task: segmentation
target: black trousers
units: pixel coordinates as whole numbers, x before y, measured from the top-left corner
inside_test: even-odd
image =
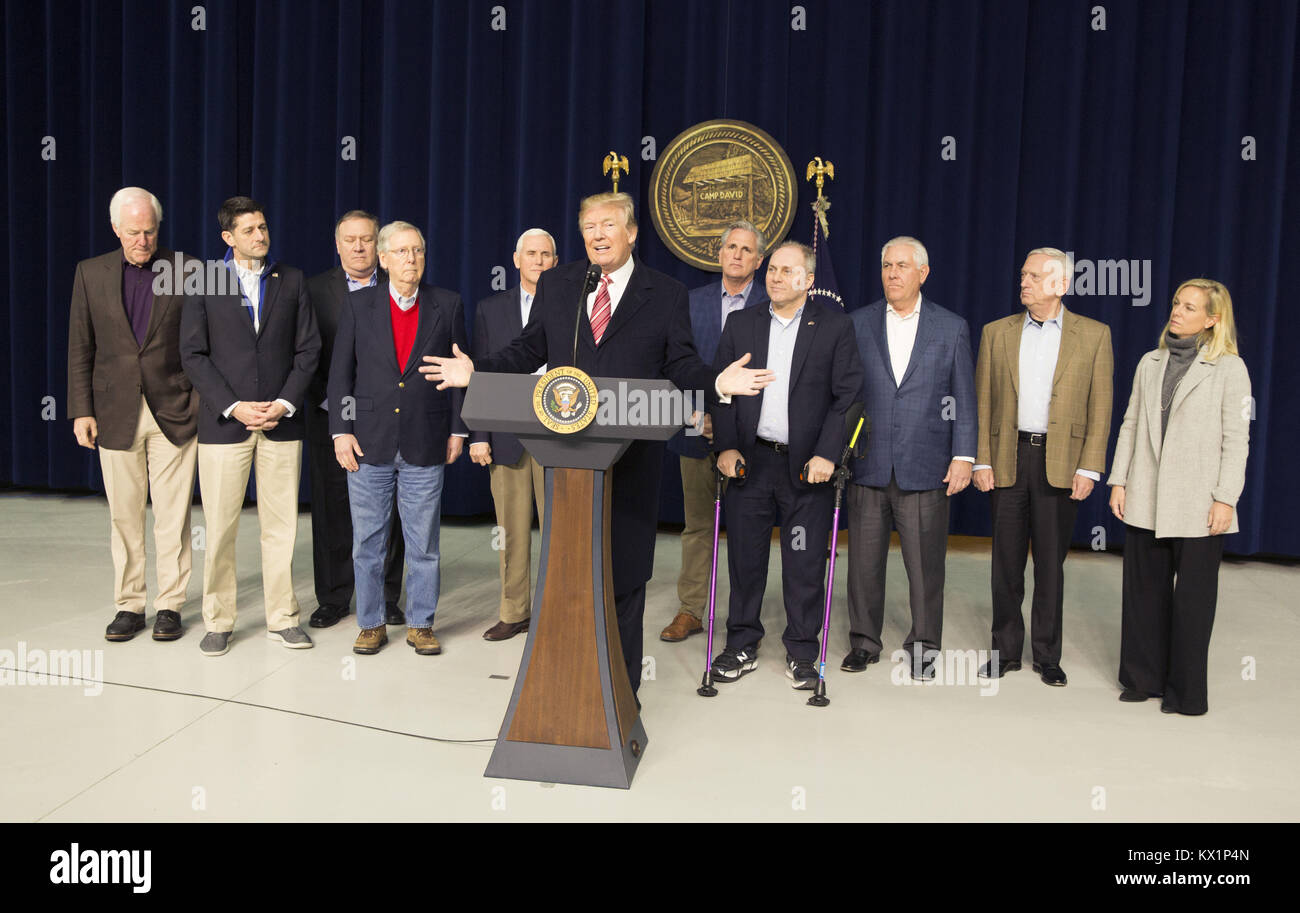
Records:
[[[1079,502],[1070,499],[1071,489],[1051,487],[1046,477],[1045,446],[1022,440],[1018,444],[1016,482],[1011,487],[995,488],[991,494],[992,533],[992,594],[993,612],[992,645],[1000,660],[1021,660],[1025,633],[1022,608],[1025,592],[1025,566],[1031,547],[1034,561],[1034,591],[1031,613],[1031,642],[1033,663],[1060,664],[1062,643],[1063,565],[1069,549]]]
[[[1119,682],[1125,688],[1163,697],[1163,707],[1185,714],[1202,714],[1208,710],[1207,691],[1208,649],[1217,602],[1218,576],[1223,548],[1223,536],[1157,538],[1152,531],[1126,525],[1123,574],[1122,626]]]
[[[346,472],[336,461],[332,439],[328,430],[328,414],[316,405],[308,405],[306,419],[311,488],[311,512],[315,593],[319,605],[350,606],[354,595],[353,536]],[[395,497],[384,571],[384,594],[386,603],[396,604],[401,596],[405,545]]]
[[[640,587],[623,594],[615,593],[615,605],[623,654],[634,695],[638,692],[642,674],[643,636],[643,621],[646,593],[644,583]]]
[[[877,656],[882,652],[881,634],[884,617],[886,567],[892,527],[898,529],[903,561],[908,580],[912,624],[902,646],[916,657],[940,648],[942,632],[946,550],[949,521],[949,500],[945,487],[918,491],[902,491],[893,476],[884,489],[850,483],[847,493],[849,546],[848,553],[848,608],[851,646]]]
[[[788,456],[759,445],[753,451],[744,484],[729,483],[726,490],[727,548],[731,591],[727,624],[727,648],[754,650],[765,634],[760,615],[766,587],[773,526],[781,525],[782,586],[787,623],[782,639],[788,655],[795,660],[817,661],[825,602],[825,574],[835,490],[827,483],[811,489],[798,489],[791,478]]]

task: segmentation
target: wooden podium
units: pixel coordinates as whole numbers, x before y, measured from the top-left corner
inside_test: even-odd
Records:
[[[602,422],[602,413],[583,430],[566,435],[549,430],[534,415],[533,396],[537,375],[473,373],[461,414],[470,429],[514,433],[545,470],[545,515],[542,519],[542,545],[530,629],[513,691],[485,777],[628,788],[647,743],[623,657],[614,601],[610,545],[610,468],[634,439],[667,440],[682,427],[680,421],[646,422],[653,409],[638,410],[636,423]],[[680,395],[670,381],[594,377],[593,381],[604,396],[608,390],[624,401],[641,394],[647,403],[665,403]]]

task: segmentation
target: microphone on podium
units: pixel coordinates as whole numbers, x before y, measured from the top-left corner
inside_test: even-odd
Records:
[[[585,304],[586,297],[594,290],[602,275],[602,269],[598,264],[592,263],[587,269],[581,293],[578,298],[573,341],[573,352],[571,364],[575,368],[577,360],[576,355],[581,317]]]

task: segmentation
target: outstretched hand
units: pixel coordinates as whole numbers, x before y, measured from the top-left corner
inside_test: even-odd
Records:
[[[718,389],[722,394],[730,396],[739,395],[754,395],[776,380],[775,373],[769,369],[749,369],[744,367],[751,359],[751,353],[745,353],[742,357],[733,362],[718,375],[717,382]]]
[[[467,387],[475,368],[472,360],[460,350],[457,344],[453,343],[451,356],[424,356],[422,360],[427,364],[418,369],[419,373],[423,374],[426,380],[438,384],[437,389],[441,390],[450,387]]]

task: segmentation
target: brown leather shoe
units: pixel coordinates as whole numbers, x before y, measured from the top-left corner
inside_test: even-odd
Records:
[[[681,642],[691,635],[702,632],[704,628],[701,620],[686,612],[679,612],[671,623],[661,632],[660,639],[667,642]]]
[[[515,623],[497,622],[482,635],[486,641],[502,641],[507,640],[521,633],[528,632],[530,625],[530,619]]]
[[[353,647],[353,653],[368,655],[377,654],[388,641],[386,629],[383,625],[368,629],[362,629],[359,633]]]
[[[422,628],[408,628],[406,643],[415,648],[415,652],[420,655],[435,655],[441,653],[441,645],[429,626]]]

